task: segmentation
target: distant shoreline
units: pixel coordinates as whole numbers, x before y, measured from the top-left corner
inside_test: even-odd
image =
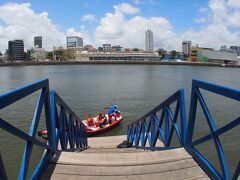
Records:
[[[222,67],[222,64],[212,63],[193,62],[170,62],[164,61],[166,62],[147,61],[111,61],[107,60],[109,61],[51,61],[45,62],[47,61],[37,62],[22,62],[4,63],[0,63],[0,66],[26,66],[45,65],[82,65],[87,64],[85,65],[96,64],[106,64],[104,65],[112,64],[116,64],[116,65],[120,64],[145,65],[181,65],[200,66],[209,66]],[[223,67],[229,67],[240,68],[240,65],[226,65]]]

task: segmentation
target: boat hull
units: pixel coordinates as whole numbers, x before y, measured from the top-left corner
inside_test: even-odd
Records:
[[[110,130],[115,127],[118,126],[123,119],[123,117],[122,116],[118,117],[115,121],[114,119],[114,117],[111,124],[108,124],[102,127],[103,128],[97,127],[88,127],[87,125],[87,121],[85,120],[82,121],[83,123],[87,128],[87,132],[88,136],[91,136],[106,132],[106,131]]]

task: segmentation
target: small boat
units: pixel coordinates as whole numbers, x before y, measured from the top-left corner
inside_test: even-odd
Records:
[[[88,126],[87,124],[87,120],[83,120],[82,123],[86,126],[87,130],[88,137],[89,136],[90,136],[102,133],[107,131],[113,128],[118,125],[119,125],[119,123],[123,120],[123,116],[119,115],[118,117],[112,117],[112,122],[111,124],[103,125],[101,126],[103,127]],[[47,140],[48,138],[47,130],[41,130],[43,131],[38,131],[38,136],[42,137],[42,138]],[[107,122],[109,122],[109,119],[108,114],[105,114],[105,119],[106,117]],[[95,117],[93,119],[95,123],[97,121],[97,117]]]
[[[103,125],[102,125],[101,129],[100,127],[90,126],[87,125],[87,120],[84,120],[82,121],[83,123],[87,128],[87,132],[88,136],[90,136],[105,132],[109,130],[118,125],[119,125],[119,123],[123,120],[123,116],[121,116],[117,117],[116,118],[114,117],[112,118],[112,122],[111,124]],[[97,121],[97,117],[95,117],[92,119],[96,122]],[[107,117],[107,122],[109,118],[108,119],[108,114],[105,114],[106,119]]]

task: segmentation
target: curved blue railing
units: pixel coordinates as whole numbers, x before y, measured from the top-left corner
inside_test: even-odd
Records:
[[[205,171],[212,179],[229,179],[229,169],[227,165],[224,152],[220,141],[219,136],[231,130],[231,129],[240,125],[240,117],[232,121],[226,125],[220,128],[217,128],[205,102],[200,90],[201,89],[218,94],[237,101],[240,101],[240,91],[233,89],[202,81],[194,80],[192,82],[192,88],[190,108],[188,127],[187,137],[186,144],[186,149],[194,158],[197,162]],[[218,172],[213,166],[194,146],[199,145],[211,139],[213,139],[221,168],[221,172]],[[197,105],[198,101],[200,104],[200,108],[202,109],[211,132],[208,134],[198,139],[193,141],[192,138],[194,133],[194,129],[196,118]],[[237,179],[240,173],[240,161],[239,161],[232,179]]]
[[[128,142],[132,143],[136,147],[146,147],[146,143],[148,142],[150,146],[150,149],[156,149],[155,145],[159,136],[162,141],[166,147],[169,147],[171,142],[174,131],[175,131],[179,142],[181,146],[185,146],[186,132],[186,122],[185,109],[184,94],[184,90],[180,89],[175,93],[168,98],[155,108],[135,122],[129,125],[128,126],[127,134]],[[170,105],[174,105],[172,104],[176,103],[176,107],[175,107],[174,111],[171,110]],[[159,112],[162,114],[158,117],[157,112]],[[180,115],[180,122],[177,121]],[[164,128],[162,127],[164,123]]]
[[[71,148],[87,148],[87,137],[86,130],[83,126],[79,119],[75,114],[64,102],[55,92],[51,92],[51,102],[50,104],[49,79],[45,79],[16,89],[7,93],[0,95],[0,110],[33,93],[37,91],[41,90],[41,94],[40,94],[32,121],[30,129],[28,134],[10,124],[6,121],[0,117],[0,128],[26,141],[26,144],[24,152],[18,177],[18,179],[26,179],[30,159],[33,145],[36,145],[45,149],[45,151],[40,162],[38,164],[31,177],[31,179],[38,179],[42,172],[44,171],[48,164],[55,154],[58,148],[58,142],[60,138],[61,147],[64,151],[67,147],[68,142]],[[46,126],[48,133],[48,139],[47,143],[45,143],[36,139],[36,135],[39,122],[43,107],[44,105],[45,113]],[[0,179],[7,180],[7,175],[5,170],[3,161],[0,153]],[[57,110],[56,106],[59,106],[61,110],[59,116]]]

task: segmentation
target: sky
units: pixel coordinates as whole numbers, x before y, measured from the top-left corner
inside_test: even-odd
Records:
[[[32,48],[34,36],[43,36],[43,47],[47,50],[51,50],[53,46],[66,46],[66,36],[79,36],[83,38],[84,45],[91,44],[96,48],[104,43],[109,43],[113,45],[120,45],[126,48],[145,48],[145,32],[148,28],[152,29],[154,36],[154,49],[163,48],[169,50],[181,50],[181,42],[184,40],[191,40],[193,45],[196,45],[218,49],[223,45],[240,45],[240,0],[90,0],[70,0],[66,1],[52,0],[31,0],[33,1],[18,0],[8,1],[4,0],[0,0],[0,51],[4,52],[8,45],[8,40],[19,39],[23,39],[25,44],[25,49]]]

